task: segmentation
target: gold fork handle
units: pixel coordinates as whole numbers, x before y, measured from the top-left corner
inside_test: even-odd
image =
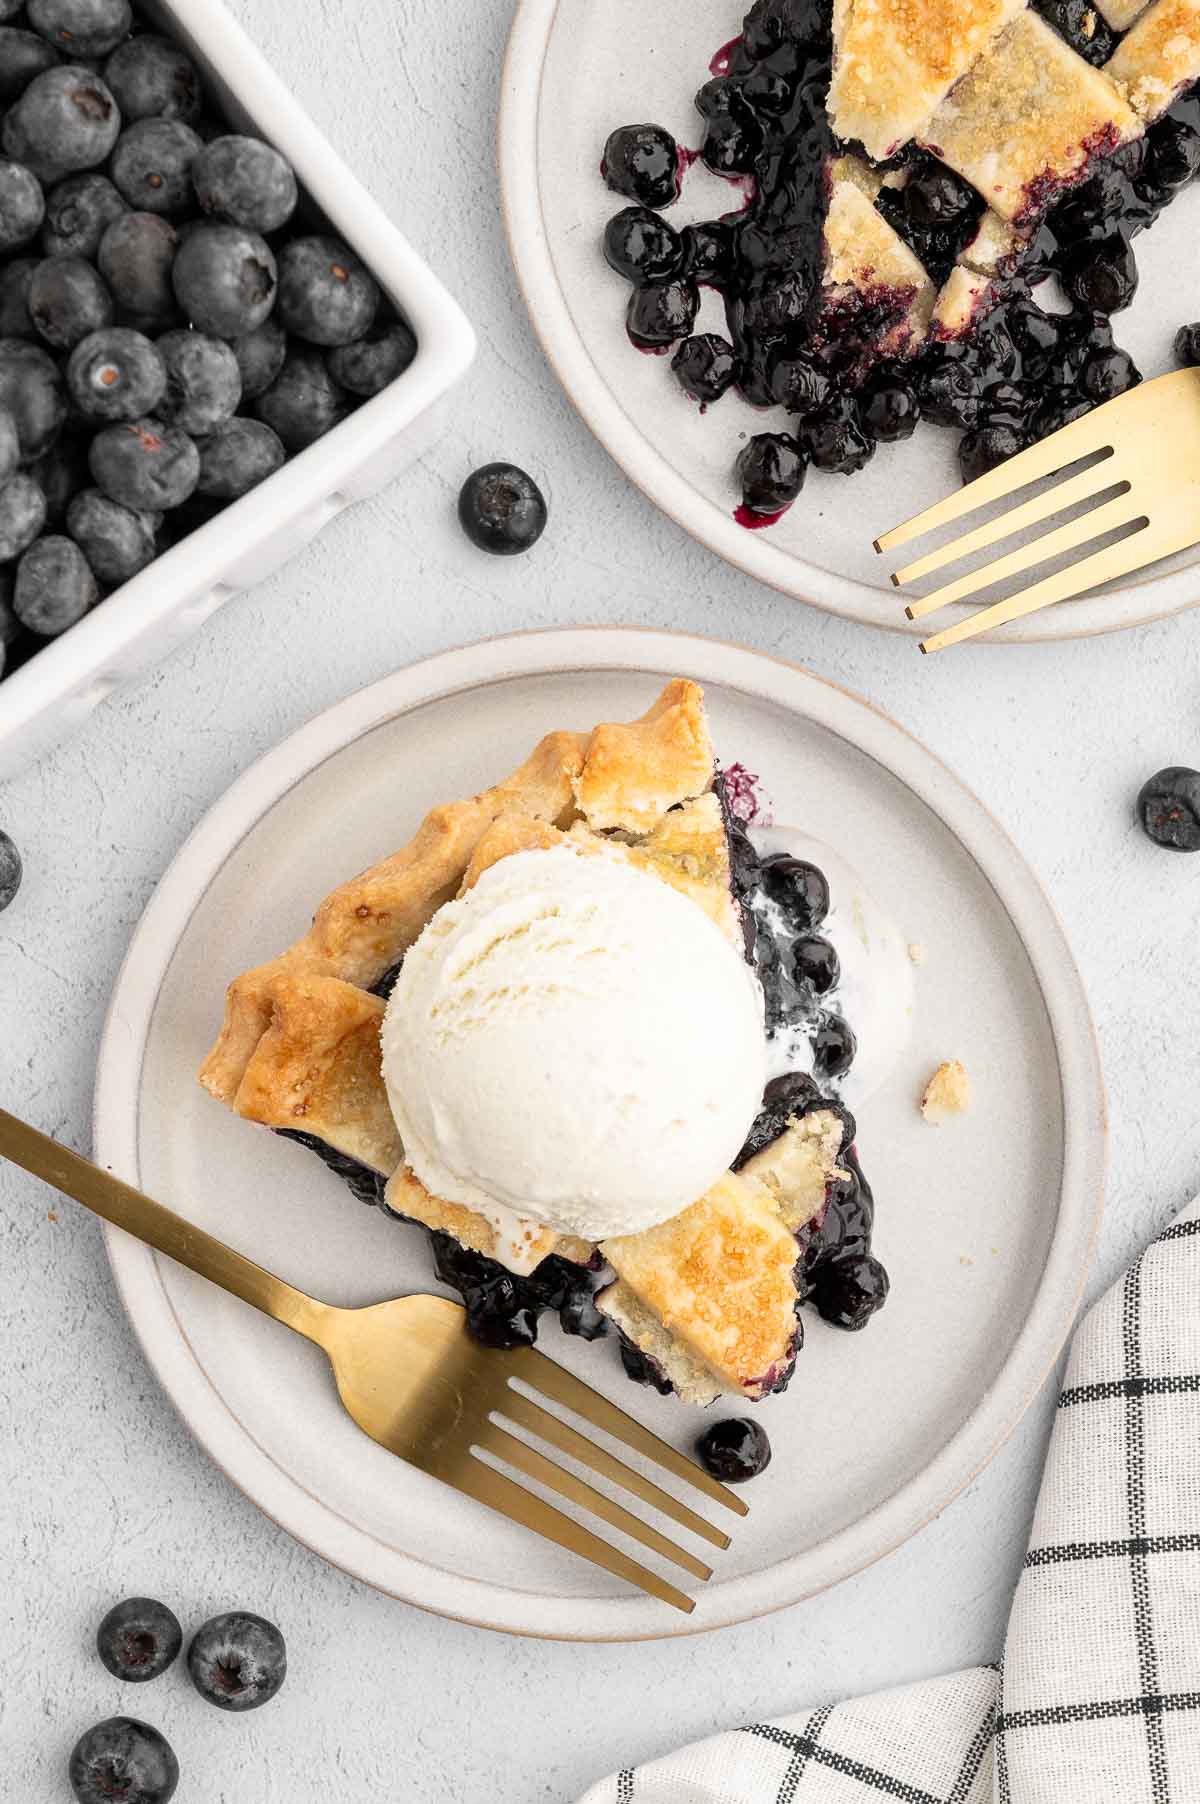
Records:
[[[322,1321],[329,1309],[98,1166],[0,1108],[0,1154],[87,1207],[91,1211],[280,1322],[319,1343]]]

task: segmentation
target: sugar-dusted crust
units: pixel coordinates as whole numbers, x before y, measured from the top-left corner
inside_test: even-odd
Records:
[[[1126,31],[1146,8],[1149,0],[1095,0],[1095,11],[1116,31]]]
[[[813,1220],[825,1204],[830,1182],[850,1179],[850,1174],[838,1165],[844,1132],[841,1119],[830,1110],[820,1110],[790,1121],[781,1136],[742,1166],[740,1175],[752,1177],[764,1185],[776,1200],[783,1223],[794,1234]]]
[[[700,686],[684,679],[670,681],[650,710],[640,720],[627,724],[606,724],[596,727],[588,741],[583,764],[575,780],[575,795],[579,811],[595,831],[623,830],[642,835],[652,830],[669,808],[710,788],[716,768]]]
[[[956,1060],[943,1062],[932,1075],[924,1091],[921,1103],[921,1111],[927,1121],[937,1126],[952,1116],[964,1113],[972,1106],[972,1087],[969,1075],[962,1063]]]
[[[1133,109],[1148,124],[1165,112],[1181,90],[1200,78],[1200,0],[1156,0],[1121,41],[1105,72],[1123,88]]]
[[[407,1165],[402,1165],[393,1171],[385,1192],[386,1204],[398,1213],[431,1229],[448,1233],[463,1245],[488,1257],[496,1257],[496,1234],[491,1224],[474,1210],[431,1194]],[[532,1269],[540,1260],[553,1254],[585,1266],[593,1260],[596,1248],[576,1236],[560,1235],[550,1226],[539,1230],[531,1225],[527,1237],[529,1252],[528,1269]]]
[[[922,143],[972,184],[999,215],[1020,222],[1037,216],[1062,190],[1084,174],[1095,156],[1139,134],[1142,124],[1115,82],[1102,70],[1091,67],[1037,14],[1023,11],[955,87],[918,137]]]
[[[733,899],[727,834],[717,797],[712,791],[692,798],[667,812],[650,832],[640,838],[597,841],[605,855],[619,857],[657,877],[697,904],[741,953],[744,945],[739,911]],[[568,839],[574,841],[588,831],[578,822],[570,831]]]
[[[925,336],[937,292],[922,264],[873,204],[868,184],[846,170],[854,159],[838,159],[838,176],[833,180],[824,231],[825,259],[823,304],[827,312],[854,311],[864,306],[880,308],[878,350],[880,355],[899,355],[915,350]]]
[[[1028,0],[834,0],[834,69],[828,102],[834,130],[843,141],[860,141],[873,159],[884,161],[902,144],[919,134],[958,79],[967,72],[1001,30],[1023,9]]]
[[[939,292],[932,319],[932,335],[945,339],[962,336],[998,297],[998,284],[1012,274],[1028,244],[1028,238],[1014,225],[989,209],[984,212],[975,236],[964,248],[955,267]]]

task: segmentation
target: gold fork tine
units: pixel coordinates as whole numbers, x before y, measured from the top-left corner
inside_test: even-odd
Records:
[[[521,1426],[630,1492],[720,1550],[730,1547],[730,1537],[639,1473],[510,1386],[497,1410],[504,1417]]]
[[[1039,536],[1027,544],[939,588],[905,608],[908,619],[917,620],[953,602],[966,599],[1002,580],[1090,542],[1119,527],[1145,518],[1138,500],[1128,494],[1124,494],[1062,526]]]
[[[745,1502],[695,1464],[563,1368],[532,1349],[524,1349],[509,1369],[531,1388],[553,1399],[691,1485],[740,1516],[750,1513]]]
[[[453,1482],[460,1491],[569,1552],[582,1557],[654,1597],[689,1615],[694,1609],[694,1601],[677,1588],[490,1466],[474,1458],[461,1462]]]

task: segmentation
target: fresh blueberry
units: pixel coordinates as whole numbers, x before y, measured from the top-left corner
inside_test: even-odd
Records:
[[[1066,283],[1069,293],[1081,306],[1096,314],[1109,315],[1126,307],[1132,302],[1138,288],[1138,271],[1132,246],[1123,238],[1118,236],[1107,240],[1095,249],[1089,259],[1070,271]]]
[[[295,210],[298,196],[297,184],[290,164],[272,147],[259,139],[231,134],[217,138],[206,146],[192,167],[192,176],[196,197],[203,212],[226,219],[232,223],[262,233],[273,232],[285,224]]]
[[[820,412],[803,420],[799,428],[800,440],[813,467],[828,473],[847,475],[860,471],[873,455],[874,443],[861,429],[853,396],[841,394],[834,396]]]
[[[98,266],[126,322],[142,330],[161,330],[173,323],[178,313],[171,279],[179,242],[170,221],[156,214],[143,211],[124,213],[105,229],[98,249]]]
[[[46,516],[46,499],[38,483],[28,472],[21,472],[12,477],[0,490],[0,563],[17,557],[38,538],[44,527]]]
[[[348,396],[333,379],[320,352],[314,347],[295,346],[288,352],[278,377],[254,404],[255,412],[278,436],[289,453],[299,452],[340,422],[348,412]]]
[[[1140,374],[1128,353],[1116,347],[1098,350],[1089,357],[1083,368],[1082,383],[1085,392],[1094,402],[1103,403],[1115,398],[1141,382]]]
[[[26,8],[30,26],[68,56],[80,59],[105,57],[129,34],[132,24],[132,14],[129,0],[27,0]]]
[[[544,497],[534,480],[517,466],[502,462],[485,465],[473,472],[463,485],[458,500],[458,516],[463,529],[472,542],[482,550],[499,555],[514,555],[528,550],[540,539],[547,523],[548,511]]]
[[[1155,774],[1142,788],[1137,803],[1139,817],[1145,832],[1157,845],[1182,852],[1200,851],[1200,772],[1187,767],[1168,767]]]
[[[855,1254],[842,1258],[836,1258],[821,1265],[815,1275],[814,1300],[823,1319],[846,1330],[860,1330],[886,1302],[890,1286],[887,1272],[878,1259],[869,1254]]]
[[[113,1717],[95,1725],[78,1740],[69,1758],[68,1777],[78,1804],[158,1804],[167,1804],[176,1791],[179,1775],[178,1762],[168,1742],[156,1728],[129,1717]]]
[[[259,327],[231,341],[231,347],[237,360],[242,382],[243,402],[255,399],[266,391],[280,373],[287,351],[286,333],[274,318],[269,317]]]
[[[804,935],[797,939],[792,948],[792,965],[795,981],[810,988],[816,995],[823,995],[836,987],[840,978],[840,961],[835,948],[828,940],[816,935]]]
[[[33,462],[47,451],[58,435],[67,413],[67,400],[57,366],[44,349],[20,339],[0,339],[0,405],[11,413],[16,423],[23,463]]]
[[[260,1707],[274,1697],[285,1680],[287,1663],[284,1639],[277,1626],[250,1612],[231,1612],[211,1618],[195,1633],[187,1652],[188,1671],[201,1697],[225,1711],[243,1712]]]
[[[1175,338],[1174,345],[1175,355],[1179,364],[1184,367],[1200,367],[1200,323],[1191,323],[1180,328]]]
[[[791,413],[803,416],[817,412],[827,404],[832,391],[829,375],[813,360],[801,354],[785,353],[772,359],[769,370],[769,387],[771,397]]]
[[[95,483],[113,500],[129,508],[142,511],[164,511],[179,505],[196,489],[199,473],[199,451],[190,436],[179,428],[154,418],[143,418],[136,421],[108,426],[93,439],[88,460]]]
[[[678,198],[681,188],[681,159],[675,139],[661,127],[654,125],[631,125],[616,129],[609,137],[604,148],[601,173],[610,188],[644,207],[659,208],[668,206]]]
[[[379,302],[379,287],[361,260],[337,239],[316,235],[292,239],[280,250],[278,308],[280,319],[288,331],[310,342],[325,346],[345,345],[361,337],[371,327]]]
[[[28,293],[40,260],[31,258],[15,258],[0,267],[0,341],[13,338],[36,340],[37,334],[28,312]]]
[[[152,118],[134,122],[121,134],[113,152],[110,166],[113,183],[132,209],[173,217],[187,212],[192,204],[191,168],[203,148],[202,141],[191,127],[179,120]]]
[[[23,164],[0,158],[0,255],[32,240],[41,228],[45,210],[45,201],[41,184],[32,171]]]
[[[181,330],[168,333],[156,342],[167,371],[167,389],[156,409],[160,417],[195,436],[204,436],[234,415],[241,398],[241,377],[236,355],[227,343],[199,332]]]
[[[155,534],[158,515],[131,510],[112,500],[98,489],[89,488],[76,495],[67,506],[65,521],[68,534],[79,546],[97,578],[107,586],[114,587],[128,580],[149,564],[156,554]]]
[[[16,845],[8,834],[0,828],[0,913],[8,908],[16,897],[22,881],[23,873],[22,861]]]
[[[4,487],[16,473],[20,462],[20,445],[16,420],[7,408],[0,408],[0,490]]]
[[[850,1026],[840,1015],[831,1013],[822,1017],[813,1037],[814,1072],[819,1081],[831,1081],[845,1075],[854,1061],[857,1050],[856,1036]]]
[[[893,442],[907,439],[915,430],[921,416],[920,402],[911,384],[897,378],[889,378],[872,385],[861,405],[862,424],[871,437],[882,442]]]
[[[327,357],[328,368],[335,381],[355,395],[370,397],[380,392],[410,366],[417,353],[417,341],[410,327],[402,319],[385,323],[377,321],[361,338],[350,344],[330,348]]]
[[[752,514],[770,516],[780,513],[794,502],[803,487],[806,471],[804,452],[796,439],[786,434],[760,434],[750,438],[739,454],[736,463],[736,475],[741,487],[744,507]]]
[[[127,123],[150,117],[175,118],[191,124],[198,117],[203,102],[200,80],[194,64],[179,46],[158,35],[141,34],[116,47],[104,66],[104,77]]]
[[[696,1455],[707,1472],[722,1483],[735,1484],[746,1482],[761,1474],[770,1463],[772,1452],[768,1436],[760,1424],[748,1418],[723,1420],[710,1425],[696,1441]]]
[[[667,280],[679,272],[683,263],[683,248],[680,235],[656,213],[645,207],[631,206],[615,214],[606,225],[603,238],[604,255],[610,267],[625,279],[636,285]]]
[[[63,179],[47,195],[41,242],[47,256],[70,256],[95,261],[104,231],[128,209],[113,184],[104,176],[91,171]]]
[[[76,345],[66,365],[66,379],[71,401],[85,420],[97,424],[109,424],[136,419],[153,411],[165,395],[168,380],[166,364],[160,350],[141,333],[125,327],[114,327],[93,333]]]
[[[1024,436],[1014,425],[995,424],[978,427],[965,433],[958,447],[959,462],[964,483],[968,483],[998,466],[1022,450],[1027,442]]]
[[[83,617],[100,597],[96,579],[82,552],[71,539],[61,535],[47,535],[34,542],[23,554],[17,568],[13,604],[17,616],[29,630],[47,637],[59,635]]]
[[[183,1636],[179,1621],[171,1610],[157,1600],[135,1596],[117,1604],[105,1615],[97,1632],[97,1651],[106,1669],[118,1679],[138,1683],[155,1679],[171,1665],[181,1650]]]
[[[50,184],[75,171],[96,167],[109,156],[120,130],[120,114],[112,94],[102,80],[84,67],[69,65],[49,69],[32,80],[4,118],[2,138],[6,155],[27,165],[44,184]]]
[[[46,504],[46,526],[56,530],[64,522],[67,507],[73,496],[90,484],[87,456],[87,438],[65,431],[46,454],[30,466],[29,473],[42,489]]]
[[[82,338],[112,324],[114,315],[112,296],[92,264],[79,256],[48,257],[41,263],[31,282],[28,298],[30,316],[41,338],[55,351],[70,351]]]
[[[242,496],[280,467],[286,459],[285,449],[276,433],[263,422],[238,416],[228,421],[204,439],[200,445],[200,470],[197,493],[203,496],[231,500]]]
[[[672,360],[672,369],[684,393],[705,405],[715,402],[731,387],[735,377],[736,365],[733,347],[719,335],[708,333],[691,336],[678,347]]]
[[[277,286],[276,260],[268,245],[258,234],[230,224],[207,222],[197,225],[181,244],[173,268],[173,285],[180,306],[195,327],[216,336],[228,338],[240,337],[261,325],[275,305]]]
[[[813,863],[785,854],[776,854],[762,862],[762,878],[768,894],[777,901],[798,929],[809,932],[819,928],[828,915],[830,904],[830,889],[824,874]]]
[[[58,65],[60,60],[54,48],[36,33],[14,27],[0,26],[0,104],[9,105],[20,96],[36,76]]]
[[[663,350],[690,334],[699,308],[699,293],[694,284],[681,278],[635,287],[630,295],[626,311],[627,334],[636,347],[646,350]]]

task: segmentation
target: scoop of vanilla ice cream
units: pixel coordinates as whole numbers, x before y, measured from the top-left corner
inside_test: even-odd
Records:
[[[761,990],[743,959],[694,902],[622,860],[565,847],[514,854],[488,869],[468,895],[444,906],[407,953],[382,1028],[383,1073],[408,1162],[429,1191],[502,1223],[511,1244],[512,1214],[592,1241],[640,1231],[669,1219],[704,1194],[737,1155],[760,1104],[766,1076]]]

